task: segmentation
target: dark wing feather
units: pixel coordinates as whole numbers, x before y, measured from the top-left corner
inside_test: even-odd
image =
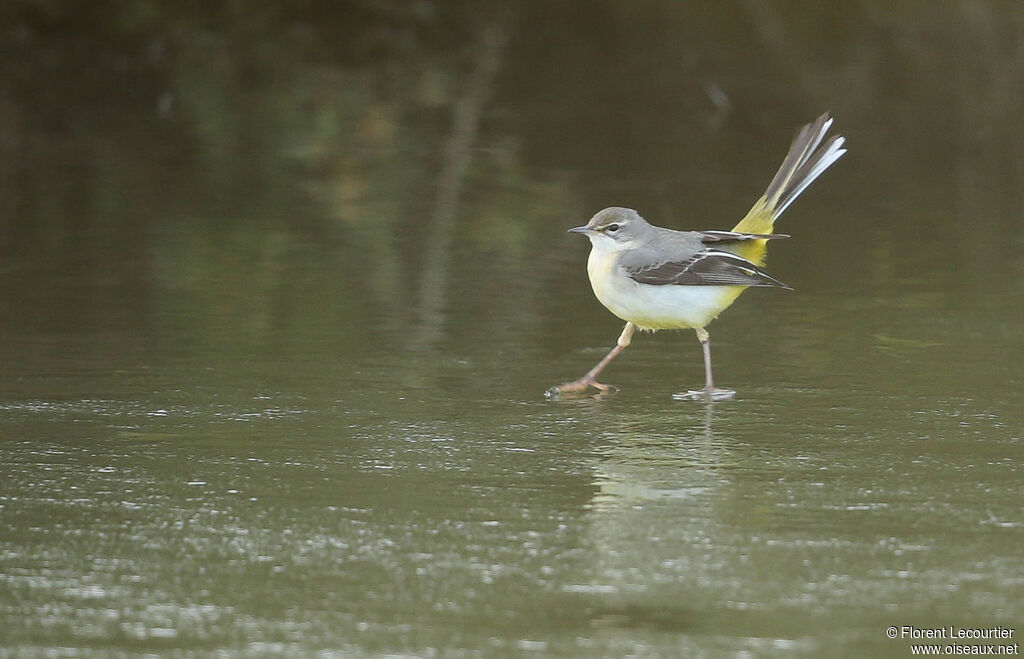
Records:
[[[734,242],[752,240],[759,240],[780,239],[789,238],[790,236],[786,234],[765,234],[743,233],[728,231],[700,231],[700,237],[702,242],[706,244],[720,242]]]
[[[669,261],[650,266],[627,268],[625,273],[636,282],[652,285],[735,285],[791,288],[769,275],[765,270],[745,259],[729,252],[710,249],[699,252],[689,259],[682,261]]]

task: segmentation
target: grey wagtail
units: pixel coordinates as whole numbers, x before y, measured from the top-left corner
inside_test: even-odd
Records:
[[[708,324],[733,303],[748,286],[790,288],[763,270],[768,240],[789,237],[773,232],[774,222],[813,181],[845,153],[843,136],[835,135],[824,141],[833,121],[827,113],[798,131],[787,155],[762,197],[731,231],[678,231],[651,225],[633,209],[613,207],[598,211],[585,226],[575,227],[568,231],[587,235],[592,245],[586,268],[597,299],[626,324],[614,347],[595,367],[579,379],[548,389],[548,397],[585,392],[591,388],[604,392],[612,388],[595,380],[608,363],[629,345],[635,330],[694,329],[702,346],[706,381],[703,389],[673,395],[678,399],[732,399],[736,391],[716,387],[713,382]]]

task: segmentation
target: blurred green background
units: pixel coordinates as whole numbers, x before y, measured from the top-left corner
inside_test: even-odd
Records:
[[[742,215],[774,171],[795,127],[830,109],[852,152],[801,204],[800,216],[783,224],[797,238],[772,255],[780,277],[798,287],[914,289],[937,277],[950,293],[1018,281],[1023,265],[1019,226],[1022,124],[1016,120],[1022,91],[1021,10],[1011,3],[720,3],[704,6],[667,2],[518,3],[487,8],[461,2],[367,2],[209,3],[16,1],[8,5],[0,34],[0,216],[9,324],[43,330],[88,322],[132,333],[179,318],[195,305],[231,306],[227,335],[203,323],[180,328],[219,350],[252,350],[285,323],[277,339],[300,342],[302,333],[332,334],[344,346],[401,342],[431,308],[458,295],[464,331],[481,338],[514,324],[531,328],[557,323],[562,305],[582,306],[588,292],[576,276],[585,249],[560,234],[608,204],[634,206],[655,223],[682,228],[728,228]],[[292,255],[308,251],[305,260],[335,260],[329,277],[303,273]],[[371,324],[342,322],[354,308],[378,310]],[[454,174],[454,203],[445,199],[439,172]],[[111,305],[124,316],[107,323]]]

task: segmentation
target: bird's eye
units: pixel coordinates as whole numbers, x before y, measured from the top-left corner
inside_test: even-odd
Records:
[[[610,233],[614,233],[618,231],[620,227],[618,224],[611,224],[606,227],[606,231]]]

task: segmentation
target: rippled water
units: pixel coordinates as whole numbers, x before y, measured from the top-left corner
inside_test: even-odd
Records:
[[[307,362],[308,388],[299,381],[192,385],[197,396],[163,388],[174,373],[99,375],[112,381],[135,378],[132,396],[4,402],[3,584],[8,637],[15,648],[208,649],[240,654],[327,649],[343,653],[546,652],[547,654],[818,653],[830,647],[889,652],[906,649],[881,637],[887,625],[983,620],[1013,627],[1024,583],[1020,516],[1020,411],[1012,404],[912,391],[900,379],[879,385],[873,372],[848,374],[841,385],[786,360],[770,366],[783,382],[748,383],[740,401],[708,405],[672,402],[663,385],[677,368],[665,366],[659,352],[683,340],[673,335],[646,337],[618,367],[623,392],[604,400],[546,403],[540,373],[559,370],[589,357],[585,351],[557,358],[559,369],[524,344],[518,364],[497,387],[485,374],[494,367],[458,365],[459,355],[410,356],[434,385],[406,385],[402,360],[380,355],[353,359],[343,367]],[[753,350],[725,342],[723,371]],[[838,349],[832,354],[841,363],[855,363],[858,352]],[[899,377],[914,380],[927,374],[908,366]],[[276,373],[273,359],[257,370]],[[507,343],[490,353],[498,363]]]

